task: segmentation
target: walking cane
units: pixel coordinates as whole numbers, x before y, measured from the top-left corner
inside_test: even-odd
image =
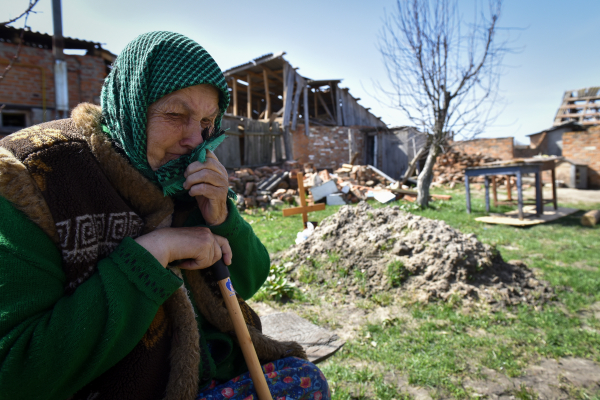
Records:
[[[249,369],[252,380],[258,396],[259,400],[273,400],[267,384],[247,327],[244,319],[233,287],[230,278],[229,270],[221,259],[210,268],[218,282],[219,287],[227,308],[230,317],[232,321],[237,338],[243,353],[244,358]]]

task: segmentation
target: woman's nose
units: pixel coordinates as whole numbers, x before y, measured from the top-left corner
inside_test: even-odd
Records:
[[[180,142],[181,145],[188,148],[193,149],[199,145],[204,142],[203,134],[203,130],[200,123],[194,123],[189,126],[184,135],[184,136]]]

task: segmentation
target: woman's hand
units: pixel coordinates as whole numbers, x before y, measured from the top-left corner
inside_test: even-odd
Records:
[[[226,219],[228,214],[227,205],[227,195],[229,186],[228,175],[226,169],[218,160],[214,153],[207,151],[205,163],[195,162],[191,163],[187,168],[184,174],[186,180],[183,185],[190,195],[196,198],[200,210],[207,224],[212,226],[222,224]]]
[[[227,239],[212,233],[208,228],[202,227],[192,227],[190,228],[167,228],[156,230],[148,234],[139,237],[134,240],[149,252],[165,267],[170,263],[177,260],[184,261],[177,266],[182,269],[202,269],[211,266],[222,257],[226,265],[231,265],[232,252]]]

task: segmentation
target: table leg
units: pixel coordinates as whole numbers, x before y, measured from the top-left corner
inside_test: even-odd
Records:
[[[492,185],[493,203],[494,207],[497,207],[497,201],[498,203],[497,196],[497,187],[496,176],[493,176],[491,177],[492,181]]]
[[[535,181],[536,203],[536,214],[539,216],[543,215],[543,203],[542,184],[542,180],[541,171],[536,173],[535,174]]]
[[[484,177],[485,191],[485,199],[486,213],[489,213],[490,211],[489,189],[489,178],[487,175]]]
[[[556,178],[555,167],[552,167],[551,171],[552,181],[552,196],[554,208],[554,210],[557,210],[557,199],[556,182]]]
[[[471,202],[470,193],[469,176],[465,175],[465,181],[466,197],[467,209],[467,213],[470,214],[471,212]]]
[[[507,177],[507,199],[508,201],[512,201],[512,189],[511,182],[512,178],[509,174]]]
[[[522,220],[524,219],[523,212],[523,204],[522,183],[522,176],[521,171],[517,171],[516,175],[517,177],[517,185],[518,205],[518,209],[519,219]]]

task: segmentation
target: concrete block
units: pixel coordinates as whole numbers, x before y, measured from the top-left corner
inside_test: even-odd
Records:
[[[334,194],[330,194],[326,196],[326,204],[331,206],[336,205],[345,205],[347,204],[340,193],[336,193]]]
[[[316,202],[324,198],[328,195],[338,192],[337,186],[333,180],[331,180],[319,186],[311,187],[310,191],[313,196],[313,200]]]

